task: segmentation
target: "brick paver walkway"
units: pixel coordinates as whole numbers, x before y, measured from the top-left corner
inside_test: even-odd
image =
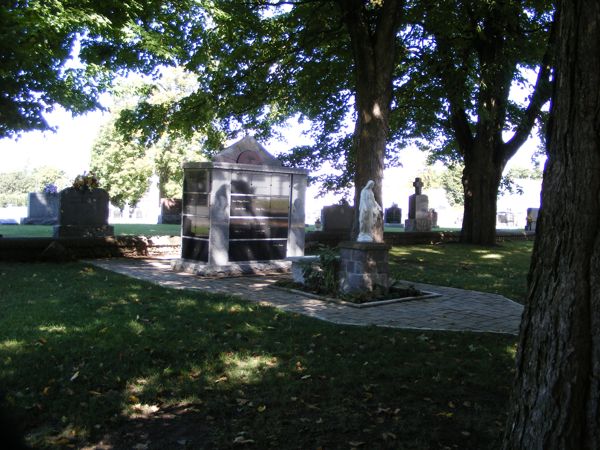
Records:
[[[188,273],[171,271],[169,260],[159,259],[116,259],[92,260],[87,262],[105,269],[172,288],[198,290],[214,293],[221,293],[239,296],[247,300],[267,303],[283,310],[302,314],[336,323],[366,326],[370,325],[409,329],[467,331],[517,334],[524,306],[499,295],[410,282],[420,289],[439,293],[439,297],[360,309],[308,297],[298,294],[271,287],[278,277],[270,276],[236,277],[215,279],[201,278]]]

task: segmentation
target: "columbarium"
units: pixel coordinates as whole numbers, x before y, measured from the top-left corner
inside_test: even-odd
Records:
[[[199,273],[227,272],[227,267],[247,267],[252,264],[282,261],[289,257],[302,256],[304,252],[305,228],[305,196],[307,181],[307,171],[285,167],[252,137],[247,136],[214,157],[211,162],[190,162],[184,164],[181,259],[174,263],[173,269]]]

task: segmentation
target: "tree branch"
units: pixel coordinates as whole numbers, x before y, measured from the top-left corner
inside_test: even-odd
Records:
[[[552,70],[552,58],[555,41],[555,24],[556,20],[553,20],[545,53],[542,59],[533,94],[524,116],[517,128],[517,130],[511,139],[502,146],[502,157],[507,162],[518,150],[528,138],[537,117],[539,116],[541,108],[550,98],[551,94],[551,84],[550,77]]]

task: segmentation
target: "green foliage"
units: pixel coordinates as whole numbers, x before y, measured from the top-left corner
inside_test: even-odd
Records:
[[[13,172],[0,173],[0,193],[5,194],[25,194],[34,191],[35,184],[35,180],[31,175],[31,174],[25,171],[17,171]]]
[[[124,82],[117,86],[114,111],[109,122],[101,130],[92,150],[92,171],[97,174],[103,187],[108,190],[113,204],[122,209],[126,204],[132,206],[136,205],[149,187],[149,179],[155,173],[158,177],[160,197],[181,197],[183,172],[182,163],[187,160],[198,160],[203,158],[201,152],[202,136],[197,133],[188,136],[171,130],[166,130],[151,143],[144,135],[142,131],[128,131],[121,122],[123,117],[141,105],[154,105],[160,107],[186,95],[195,89],[195,78],[181,69],[162,69],[160,79],[150,81],[138,80]]]
[[[508,172],[506,176],[512,179],[524,179],[537,180],[541,180],[543,176],[542,170],[538,167],[533,168],[517,167],[512,167]]]
[[[146,154],[146,149],[142,146],[127,142],[113,131],[115,126],[110,123],[101,129],[100,136],[94,144],[92,151],[91,171],[96,174],[101,186],[108,191],[112,204],[121,209],[128,204],[133,207],[137,204],[149,187],[152,174],[152,164]]]
[[[464,168],[460,165],[451,165],[441,174],[441,183],[446,193],[446,198],[451,206],[464,205],[464,191],[462,183],[462,175]]]
[[[0,138],[14,136],[24,131],[50,128],[43,115],[58,103],[75,114],[100,107],[97,96],[109,87],[115,75],[125,69],[141,70],[150,73],[160,64],[172,64],[198,42],[186,41],[190,33],[191,18],[196,16],[199,3],[194,0],[181,0],[173,1],[149,0],[142,3],[136,0],[107,1],[79,0],[13,0],[0,4],[0,58],[2,65],[0,72]]]
[[[0,173],[0,207],[11,205],[16,206],[27,206],[28,192],[41,192],[47,184],[55,184],[60,190],[68,185],[68,179],[64,171],[51,166],[42,166],[29,171],[24,170],[11,172]]]
[[[15,206],[27,206],[28,197],[27,194],[17,193],[0,193],[0,207]]]
[[[322,246],[318,249],[319,259],[319,263],[306,263],[303,273],[306,288],[310,291],[333,296],[337,295],[339,287],[339,279],[338,275],[339,267],[339,255],[334,249]]]

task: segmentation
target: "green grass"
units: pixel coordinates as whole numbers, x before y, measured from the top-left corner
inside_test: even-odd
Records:
[[[114,229],[115,235],[127,235],[150,236],[166,235],[169,236],[179,236],[181,228],[179,224],[114,224]],[[53,227],[48,225],[0,225],[0,235],[7,237],[52,237],[53,233]]]
[[[394,246],[390,252],[390,269],[392,276],[398,279],[500,294],[523,304],[527,293],[526,279],[529,267],[533,241],[512,241],[506,240],[495,247],[483,247],[453,243],[434,245]]]
[[[171,405],[188,405],[187,412],[170,419],[170,432],[161,432],[165,439],[179,436],[173,430],[191,423],[186,448],[242,448],[241,441],[252,440],[251,448],[431,448],[498,449],[506,410],[515,348],[515,337],[468,333],[416,332],[370,327],[338,326],[232,298],[163,288],[78,263],[61,265],[0,263],[0,384],[7,394],[7,404],[28,433],[29,443],[36,448],[80,447],[97,443],[101,437],[117,430],[134,431],[145,423],[135,416],[145,409],[166,410]],[[175,442],[162,448],[185,448]]]

